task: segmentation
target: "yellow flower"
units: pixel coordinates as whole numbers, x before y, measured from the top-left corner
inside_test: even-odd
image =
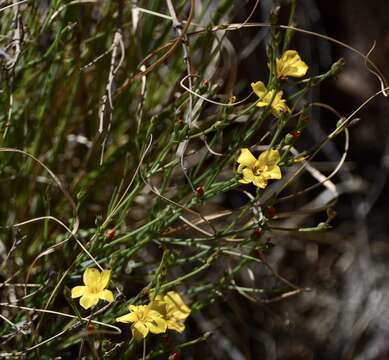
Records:
[[[183,301],[181,297],[178,293],[170,290],[167,294],[154,296],[151,293],[151,307],[157,311],[162,315],[165,320],[167,324],[167,328],[182,333],[185,329],[184,320],[191,314],[191,310]]]
[[[133,305],[129,305],[129,309],[131,312],[116,319],[117,322],[127,323],[131,323],[131,330],[133,335],[136,340],[140,340],[146,337],[149,332],[156,334],[162,333],[166,332],[167,324],[160,313],[156,310],[152,309],[150,305],[141,305],[137,306]]]
[[[280,59],[276,58],[276,66],[277,78],[282,79],[289,77],[302,77],[307,73],[308,67],[305,62],[302,61],[297,51],[293,50],[286,50],[282,55]]]
[[[264,107],[271,106],[271,110],[274,116],[278,116],[285,112],[289,112],[290,110],[286,104],[284,99],[282,99],[283,91],[279,91],[274,95],[275,90],[268,90],[265,86],[263,82],[259,81],[255,83],[251,83],[251,87],[260,100],[255,105],[259,107]]]
[[[236,101],[236,96],[232,95],[230,97],[229,95],[228,104],[234,104]]]
[[[279,151],[270,149],[260,154],[257,160],[250,151],[249,149],[243,148],[237,160],[239,164],[237,171],[238,173],[243,175],[243,178],[239,182],[247,184],[252,182],[254,185],[262,189],[266,188],[269,179],[281,179],[282,176],[280,168],[278,165],[280,158]]]
[[[100,274],[100,271],[94,268],[87,268],[84,272],[83,277],[83,281],[86,286],[77,286],[71,289],[71,298],[76,298],[81,297],[80,304],[84,309],[88,309],[97,304],[100,299],[110,302],[114,301],[113,293],[109,290],[105,289],[109,282],[110,278],[111,270],[103,270]]]

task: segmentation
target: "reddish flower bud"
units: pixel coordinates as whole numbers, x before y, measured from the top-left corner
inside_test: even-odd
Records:
[[[254,230],[254,235],[256,238],[260,238],[262,234],[262,229],[260,228],[258,228]]]
[[[116,231],[115,229],[108,229],[105,233],[105,235],[106,239],[110,241],[114,239]]]
[[[204,87],[208,87],[209,83],[210,82],[206,79],[205,78],[202,82],[202,86]]]
[[[177,353],[175,352],[171,354],[170,359],[173,360],[177,360]]]
[[[267,218],[272,219],[276,214],[277,213],[275,208],[273,207],[268,207],[267,209],[266,207],[265,213]]]
[[[94,334],[95,330],[95,326],[93,324],[89,323],[87,326],[87,334],[90,336]]]
[[[204,193],[204,189],[203,186],[198,186],[195,190],[196,196],[199,197],[203,197]]]
[[[297,130],[293,130],[295,131],[291,131],[290,134],[295,140],[299,138],[301,134],[301,132]]]

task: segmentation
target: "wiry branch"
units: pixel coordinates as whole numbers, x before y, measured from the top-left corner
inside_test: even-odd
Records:
[[[185,122],[190,129],[192,121],[193,104],[192,89],[192,77],[191,64],[189,52],[188,41],[187,35],[183,33],[182,29],[182,25],[178,19],[174,8],[171,0],[166,0],[169,12],[172,19],[173,27],[178,36],[182,38],[182,44],[184,55],[184,61],[186,64],[187,70],[188,86],[190,90],[189,93],[189,102],[185,117]],[[181,167],[185,177],[190,185],[194,192],[194,188],[192,182],[187,174],[187,170],[184,163],[184,158],[187,147],[189,142],[189,138],[186,138],[180,145],[177,150],[177,154],[180,158]],[[194,8],[194,0],[191,1],[192,11]]]
[[[107,111],[108,115],[108,121],[106,133],[104,139],[102,143],[102,147],[100,161],[100,165],[102,164],[104,155],[105,148],[108,138],[112,124],[112,113],[114,108],[112,98],[112,91],[114,84],[114,79],[124,60],[125,54],[125,50],[122,33],[121,27],[122,17],[122,3],[123,2],[119,1],[119,15],[118,19],[119,25],[118,30],[115,32],[113,42],[111,48],[112,53],[111,57],[111,61],[109,74],[104,96],[102,98],[101,105],[99,111],[99,126],[98,130],[101,135],[104,130],[104,118]],[[119,54],[120,57],[118,61]]]

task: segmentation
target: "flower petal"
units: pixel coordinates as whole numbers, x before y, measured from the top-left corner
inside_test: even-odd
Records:
[[[112,303],[114,301],[114,297],[112,292],[109,290],[105,289],[97,294],[98,298],[106,301],[110,303]]]
[[[261,168],[265,166],[269,168],[271,168],[277,164],[280,160],[280,156],[278,150],[276,150],[270,149],[260,154],[259,159],[258,157],[257,167]]]
[[[86,286],[76,286],[72,288],[71,293],[71,298],[77,298],[84,295],[85,294]]]
[[[162,295],[161,294],[157,294],[153,291],[152,290],[149,294],[149,298],[150,302],[157,301],[162,301],[163,299]]]
[[[147,314],[147,321],[148,321],[147,325],[152,333],[157,334],[158,334],[162,333],[166,331],[167,327],[166,321],[158,311],[153,310],[149,310]]]
[[[238,163],[244,166],[249,168],[253,168],[255,164],[256,160],[256,159],[250,151],[249,149],[245,148],[243,148],[237,160]]]
[[[288,50],[284,52],[280,59],[276,59],[276,69],[278,78],[284,78],[289,76],[294,77],[302,77],[307,73],[308,67],[301,59],[297,51],[293,50]]]
[[[244,184],[248,184],[252,182],[245,179],[241,179],[237,182]]]
[[[150,309],[156,311],[162,315],[163,316],[165,316],[167,311],[166,310],[166,303],[160,299],[162,299],[162,297],[161,296],[157,296],[149,305]]]
[[[274,90],[271,90],[259,101],[256,104],[257,107],[264,107],[271,106],[271,110],[273,114],[273,115],[277,117],[281,115],[281,113],[287,112],[291,111],[285,102],[285,99],[282,98],[283,92],[284,91],[278,91],[274,96]]]
[[[257,102],[256,105],[258,107],[266,107],[270,104],[268,103],[270,102],[262,101],[261,100]]]
[[[281,171],[279,166],[277,165],[275,165],[271,170],[267,171],[264,175],[267,179],[281,179],[282,177]]]
[[[167,305],[168,315],[169,316],[173,317],[178,320],[183,320],[187,318],[190,314],[191,313],[191,309],[184,303],[181,297],[178,293],[173,291],[169,291],[165,296],[164,299]]]
[[[185,326],[184,323],[181,322],[174,319],[169,319],[167,322],[168,329],[170,329],[176,331],[180,333],[184,331],[185,330]]]
[[[158,318],[162,318],[162,316],[158,311],[148,308],[147,314],[147,318],[151,320],[151,319]]]
[[[266,188],[268,183],[267,179],[263,176],[255,176],[253,180],[253,184],[258,187],[262,189]]]
[[[248,168],[246,168],[242,170],[243,177],[239,182],[246,184],[253,182],[255,177],[252,170]]]
[[[259,81],[258,82],[252,83],[251,82],[251,86],[255,94],[260,98],[262,98],[268,91],[266,87],[263,82]]]
[[[245,168],[245,166],[241,164],[240,163],[236,171],[238,174],[241,174],[243,169]]]
[[[135,312],[145,312],[147,310],[148,306],[146,305],[129,305],[128,307],[130,311]]]
[[[281,113],[289,112],[290,110],[286,103],[284,99],[282,99],[283,91],[279,91],[275,96],[272,102],[271,101],[271,106],[273,115],[277,116],[281,115]]]
[[[94,295],[83,295],[80,300],[80,304],[84,309],[88,309],[94,306],[98,303],[98,299],[99,300],[97,296],[93,294]]]
[[[163,333],[166,332],[167,327],[167,323],[166,322],[162,317],[158,316],[159,317],[152,317],[152,321],[148,321],[147,325],[150,331],[151,332],[155,334]]]
[[[110,280],[111,272],[111,270],[103,270],[100,274],[100,276],[99,285],[98,285],[100,290],[102,290],[106,288]]]
[[[87,268],[84,272],[83,277],[83,281],[86,286],[92,287],[96,287],[97,283],[98,285],[100,281],[100,271],[95,268]]]
[[[117,322],[128,323],[130,323],[138,321],[139,318],[135,312],[130,312],[132,313],[129,313],[117,318],[116,319]]]
[[[143,338],[144,338],[148,335],[149,331],[149,329],[143,322],[139,321],[136,321],[131,327],[133,335],[136,339]]]

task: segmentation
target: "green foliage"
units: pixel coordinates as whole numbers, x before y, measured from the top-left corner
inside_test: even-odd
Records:
[[[0,98],[3,111],[0,116],[1,232],[1,311],[3,323],[1,330],[1,353],[16,357],[51,359],[56,357],[125,358],[141,356],[143,345],[132,340],[128,327],[116,325],[115,318],[127,312],[127,305],[147,303],[150,291],[162,293],[179,288],[194,315],[232,291],[254,301],[267,301],[304,290],[275,272],[266,261],[266,254],[273,249],[269,237],[281,232],[320,231],[327,229],[332,216],[328,211],[332,201],[310,212],[324,212],[318,227],[314,216],[305,228],[282,228],[276,222],[283,209],[293,213],[293,196],[304,188],[291,187],[292,180],[306,169],[306,161],[316,155],[324,144],[350,125],[346,120],[337,130],[334,120],[332,134],[318,144],[304,143],[304,136],[312,104],[305,98],[309,91],[340,71],[341,61],[322,74],[309,74],[304,79],[280,80],[275,74],[276,61],[288,47],[294,32],[279,30],[276,11],[271,16],[270,42],[266,52],[257,48],[256,56],[269,65],[268,89],[284,90],[284,98],[292,111],[273,117],[270,106],[258,108],[256,95],[243,98],[251,90],[249,82],[238,79],[231,89],[226,86],[234,69],[225,65],[233,63],[235,54],[230,52],[230,35],[237,27],[224,25],[233,15],[233,1],[203,3],[203,7],[191,13],[189,1],[176,1],[174,5],[181,26],[174,31],[165,1],[137,1],[139,8],[121,0],[97,2],[27,2],[2,11],[1,41],[2,88]],[[270,147],[280,151],[283,178],[262,189],[239,183],[241,176],[235,172],[240,149],[249,147],[256,155]],[[86,267],[97,267],[113,270],[109,287],[117,298],[112,304],[99,303],[92,311],[85,311],[70,296],[70,288],[81,284],[81,276]],[[208,340],[209,332],[190,330],[197,324],[189,317],[185,333],[173,337],[172,343],[166,343],[161,335],[148,337],[146,358],[166,357]],[[261,269],[263,276],[255,274],[255,279],[246,280],[249,267]],[[235,92],[237,102],[228,101]]]

